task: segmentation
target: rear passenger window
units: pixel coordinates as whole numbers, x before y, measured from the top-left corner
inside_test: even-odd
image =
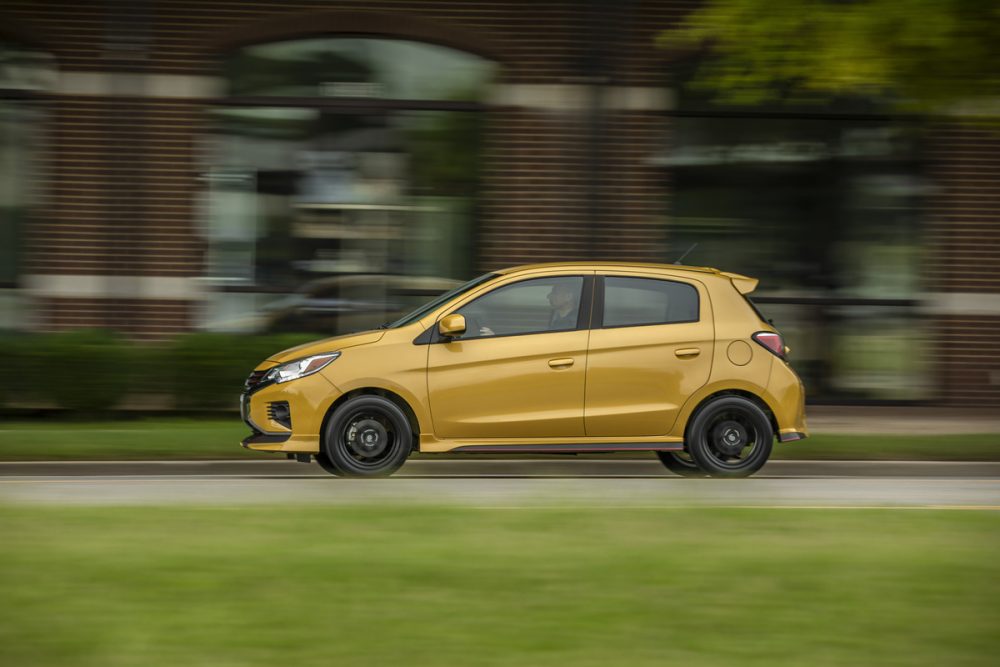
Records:
[[[605,277],[603,327],[614,327],[689,322],[699,321],[699,299],[697,291],[693,286],[684,283],[662,280],[637,278]]]

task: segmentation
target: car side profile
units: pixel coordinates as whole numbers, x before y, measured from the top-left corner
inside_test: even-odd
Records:
[[[667,468],[684,476],[750,476],[768,460],[775,438],[782,442],[806,438],[803,385],[786,360],[787,350],[780,335],[745,296],[754,290],[758,280],[710,268],[652,264],[600,263],[557,263],[521,266],[486,274],[466,283],[380,329],[321,340],[277,353],[260,364],[247,379],[240,401],[242,418],[253,431],[242,446],[318,463],[336,476],[390,476],[412,452],[555,453],[653,451]]]

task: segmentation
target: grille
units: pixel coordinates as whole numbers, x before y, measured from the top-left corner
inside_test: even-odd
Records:
[[[258,371],[255,371],[251,373],[245,382],[245,389],[249,390],[255,387],[259,383],[266,373],[266,370],[262,370]]]

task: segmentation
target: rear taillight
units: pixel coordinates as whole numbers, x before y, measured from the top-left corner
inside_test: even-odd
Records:
[[[765,331],[760,331],[752,335],[753,340],[776,355],[781,358],[785,358],[785,347],[781,336],[777,333]]]

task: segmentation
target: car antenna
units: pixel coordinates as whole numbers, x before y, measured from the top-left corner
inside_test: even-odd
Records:
[[[679,265],[681,262],[698,244],[697,242],[694,243],[672,264]]]

